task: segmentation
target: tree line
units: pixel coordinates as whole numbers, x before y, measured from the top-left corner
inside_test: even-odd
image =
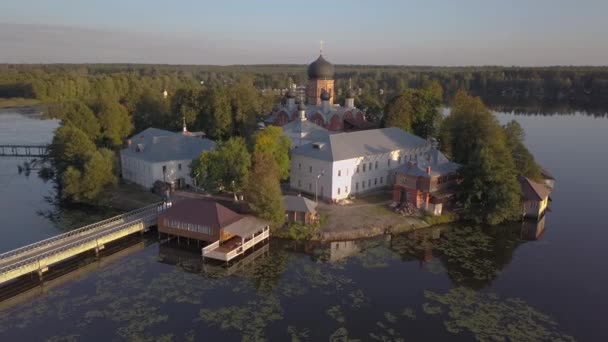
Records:
[[[391,98],[409,88],[419,88],[429,81],[438,81],[444,91],[442,102],[448,104],[459,90],[464,90],[473,95],[478,96],[490,107],[528,103],[534,111],[559,109],[563,106],[577,110],[585,110],[593,114],[606,115],[605,107],[608,102],[608,67],[501,67],[497,66],[477,67],[457,67],[336,65],[336,87],[340,102],[350,85],[362,91],[357,101],[360,106],[374,113],[385,105]],[[257,90],[287,88],[291,82],[302,84],[306,82],[306,65],[233,65],[229,66],[177,65],[96,64],[73,65],[5,65],[0,65],[0,98],[33,98],[46,102],[60,102],[64,100],[87,100],[102,92],[120,95],[126,105],[132,110],[138,97],[146,90],[157,93],[166,89],[172,94],[181,88],[196,89],[202,85],[231,85],[246,74],[252,75],[252,81]]]

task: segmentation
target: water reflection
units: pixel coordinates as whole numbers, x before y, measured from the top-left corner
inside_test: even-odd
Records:
[[[539,220],[528,220],[495,227],[466,226],[448,226],[417,230],[407,233],[373,239],[329,242],[308,249],[313,259],[331,263],[342,262],[350,258],[356,261],[366,268],[389,267],[396,259],[405,262],[417,262],[422,268],[434,273],[446,273],[454,285],[477,289],[485,288],[490,285],[510,262],[516,249],[527,241],[538,240],[544,232],[546,216]]]

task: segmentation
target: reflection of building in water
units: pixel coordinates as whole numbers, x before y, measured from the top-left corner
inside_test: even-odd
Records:
[[[269,253],[269,244],[266,244],[256,249],[228,267],[225,267],[224,264],[212,263],[207,262],[203,263],[199,253],[199,249],[194,250],[190,249],[186,249],[182,246],[178,246],[174,244],[160,244],[159,251],[158,261],[165,264],[176,266],[185,271],[191,273],[203,274],[214,277],[231,275],[248,268],[252,267]]]
[[[522,222],[521,235],[521,239],[531,241],[540,239],[540,238],[544,232],[545,228],[545,222],[546,216],[544,215],[538,220],[525,220]]]
[[[367,249],[375,247],[386,242],[390,242],[392,236],[388,235],[384,235],[377,238],[368,239],[364,239],[345,241],[333,241],[329,243],[329,261],[332,262],[339,261],[355,255]]]

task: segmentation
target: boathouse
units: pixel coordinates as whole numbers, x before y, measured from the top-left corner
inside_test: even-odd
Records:
[[[522,213],[523,217],[532,218],[541,218],[548,206],[549,197],[551,190],[545,183],[539,183],[525,177],[519,177],[518,179],[521,187],[522,199]]]
[[[239,214],[215,202],[201,199],[185,199],[174,204],[171,208],[159,215],[158,220],[158,232],[162,234],[201,241],[207,244],[201,251],[204,258],[211,258],[227,262],[243,254],[250,249],[269,238],[269,223],[256,217]]]

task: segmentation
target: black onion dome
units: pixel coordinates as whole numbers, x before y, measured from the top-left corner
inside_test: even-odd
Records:
[[[306,109],[306,104],[305,106],[304,101],[300,101],[299,105],[298,106],[298,110],[301,111],[305,111]]]
[[[335,73],[333,65],[329,62],[324,59],[322,55],[320,55],[317,60],[311,63],[308,67],[307,71],[309,79],[333,79]]]
[[[329,92],[327,90],[323,89],[320,95],[320,99],[323,101],[329,101],[329,100],[331,96]]]
[[[356,95],[356,91],[352,88],[347,91],[347,98],[354,98]]]
[[[287,91],[285,95],[288,98],[295,98],[297,95],[296,91],[293,89],[291,89]]]

